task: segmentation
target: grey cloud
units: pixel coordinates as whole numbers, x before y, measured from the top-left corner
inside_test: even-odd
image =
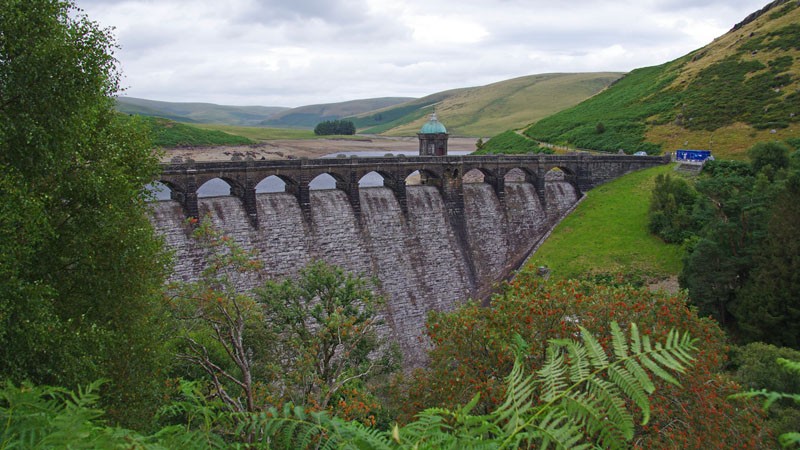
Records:
[[[760,0],[756,1],[752,0],[658,0],[651,2],[656,10],[665,11],[680,11],[704,9],[711,10],[729,9],[740,11],[748,11],[753,12],[769,3],[769,0]]]
[[[363,2],[354,0],[274,0],[258,1],[250,1],[235,19],[236,22],[246,24],[258,23],[267,26],[271,26],[287,22],[299,22],[317,19],[327,23],[343,25],[347,25],[364,21],[366,6]]]
[[[624,70],[660,63],[705,45],[685,31],[691,27],[728,28],[763,5],[752,6],[755,0],[732,0],[738,7],[723,6],[719,0],[643,0],[623,2],[575,0],[565,4],[539,0],[501,0],[489,4],[483,0],[439,1],[406,0],[370,10],[363,0],[77,0],[91,18],[97,13],[109,26],[118,25],[119,55],[129,88],[127,95],[170,101],[208,101],[217,103],[292,106],[382,96],[421,96],[448,89],[479,85],[535,73]],[[474,23],[487,32],[483,38],[465,46],[449,42],[419,42],[413,32],[421,17],[431,21],[438,17],[455,19],[451,23]]]
[[[495,31],[492,35],[490,44],[501,45],[523,45],[542,50],[568,51],[577,49],[602,47],[623,42],[628,42],[638,46],[657,45],[662,42],[675,39],[674,31],[650,27],[641,29],[629,28],[603,28],[599,26],[572,29],[565,27],[557,27],[552,29],[517,27],[509,27],[505,29]]]

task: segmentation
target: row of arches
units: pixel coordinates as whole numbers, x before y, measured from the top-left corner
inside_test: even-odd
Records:
[[[198,198],[206,198],[232,195],[232,187],[230,183],[221,178],[213,178],[200,185],[196,191]],[[275,175],[270,175],[259,182],[255,187],[255,193],[280,193],[288,191],[288,183],[293,182]],[[324,190],[337,189],[337,179],[329,173],[323,173],[313,178],[309,183],[309,190]],[[160,181],[154,181],[146,187],[154,200],[163,201],[172,199],[171,190],[169,186]],[[371,171],[358,180],[358,188],[386,187],[386,177],[375,171]],[[485,183],[486,173],[476,168],[464,173],[461,178],[463,183]],[[528,180],[526,172],[519,168],[515,168],[508,171],[504,176],[504,182],[524,182]],[[424,184],[426,178],[432,175],[418,170],[410,174],[404,181],[407,186]],[[546,180],[564,179],[564,172],[556,166],[545,175]]]

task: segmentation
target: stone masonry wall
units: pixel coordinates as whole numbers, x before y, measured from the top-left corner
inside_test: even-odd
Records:
[[[464,185],[464,225],[466,233],[466,249],[461,246],[439,190],[432,186],[408,186],[406,195],[408,213],[404,214],[391,190],[381,187],[360,189],[360,218],[355,214],[345,192],[337,190],[311,191],[309,218],[305,217],[294,196],[286,193],[257,194],[258,228],[253,228],[239,198],[234,197],[202,198],[198,204],[201,216],[208,215],[215,225],[231,236],[244,247],[255,251],[264,264],[266,277],[293,276],[312,259],[322,259],[356,273],[378,278],[378,290],[388,298],[383,316],[386,323],[382,333],[401,346],[407,368],[424,363],[427,342],[424,337],[425,318],[429,310],[449,311],[468,299],[488,290],[492,283],[507,276],[513,262],[520,261],[554,223],[558,214],[577,200],[574,189],[566,182],[557,180],[546,183],[547,208],[543,208],[536,191],[530,184],[514,182],[506,185],[505,204],[501,203],[490,186],[482,183]],[[191,229],[186,225],[181,207],[175,200],[154,203],[153,222],[175,254],[174,280],[195,280],[202,268],[203,254],[187,236]],[[244,288],[250,287],[261,280],[246,280]]]

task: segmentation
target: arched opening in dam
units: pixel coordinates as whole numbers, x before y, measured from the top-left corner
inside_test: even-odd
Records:
[[[430,184],[437,184],[440,176],[433,172],[428,170],[422,169],[418,169],[420,170],[415,170],[408,175],[406,177],[404,181],[407,186],[416,186]]]
[[[385,177],[379,173],[375,171],[371,171],[359,179],[358,184],[359,188],[364,188],[381,187],[385,186]]]
[[[422,177],[423,177],[420,171],[419,170],[415,170],[405,178],[405,182],[406,186],[412,186],[421,185],[422,183]]]
[[[575,176],[569,169],[561,167],[552,167],[545,175],[545,181],[544,185],[545,189],[544,196],[548,216],[555,217],[559,217],[566,213],[577,201],[580,195],[574,180]]]
[[[309,190],[330,190],[337,189],[337,179],[332,175],[328,173],[323,173],[313,178],[309,183]]]
[[[505,183],[522,183],[528,181],[528,175],[523,169],[519,168],[512,168],[504,175],[504,179]]]
[[[197,197],[199,198],[222,197],[231,195],[231,185],[226,181],[220,178],[212,178],[201,185],[197,190]]]
[[[486,178],[485,174],[482,170],[475,168],[477,169],[472,169],[463,174],[462,178],[462,182],[466,184],[480,183],[484,183]]]
[[[271,175],[261,180],[255,187],[256,194],[267,193],[281,193],[287,191],[287,182],[275,175]]]
[[[149,200],[156,201],[168,201],[172,199],[172,190],[169,186],[162,182],[158,181],[153,181],[145,186],[144,190],[151,196]]]

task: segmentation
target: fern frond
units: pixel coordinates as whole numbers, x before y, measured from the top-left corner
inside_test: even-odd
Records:
[[[511,371],[506,378],[506,393],[504,402],[495,411],[493,424],[503,423],[506,429],[514,429],[524,422],[526,415],[532,410],[536,395],[536,386],[534,377],[530,375],[525,375],[523,365],[525,355],[520,352],[526,347],[518,344],[515,348],[516,358]],[[566,386],[563,380],[567,367],[563,364],[563,357],[557,353],[548,351],[548,361],[542,369],[546,373],[551,374],[552,383],[543,390],[551,389],[558,390],[560,386]]]
[[[596,424],[603,423],[606,417],[605,413],[600,406],[598,401],[584,392],[579,392],[574,395],[569,396],[564,398],[563,406],[573,421],[580,426],[586,428],[588,424]]]
[[[559,340],[551,340],[547,350],[546,361],[538,372],[538,382],[541,387],[540,398],[543,402],[548,402],[554,399],[568,387],[567,380],[567,366],[561,348],[563,346],[570,345],[572,342]],[[506,380],[509,387],[514,385],[512,377],[510,375]],[[520,379],[523,374],[519,374]]]
[[[626,358],[628,355],[628,345],[623,332],[620,327],[616,322],[612,322],[610,325],[612,337],[612,345],[615,355],[619,358]],[[638,329],[637,332],[638,335]]]
[[[650,408],[648,396],[651,391],[646,390],[647,386],[643,385],[640,381],[623,366],[612,366],[608,368],[608,375],[610,380],[629,398],[639,407],[642,413],[642,424],[648,424],[650,416]],[[652,382],[648,385],[652,386]]]
[[[591,373],[592,366],[586,348],[578,343],[573,341],[564,341],[562,345],[567,349],[567,353],[569,356],[569,372],[570,374],[569,381],[574,383],[584,379]]]
[[[588,443],[579,444],[585,437],[581,427],[570,418],[563,408],[553,408],[537,423],[531,423],[524,431],[508,437],[499,448],[520,448],[531,447],[538,441],[541,449],[553,448],[558,449],[582,449],[591,448]]]
[[[667,369],[681,373],[685,372],[685,366],[692,362],[694,359],[689,352],[695,349],[694,344],[695,340],[690,338],[688,334],[680,335],[677,331],[671,330],[668,335],[665,347],[659,343],[652,345],[648,336],[642,336],[641,343],[641,348],[634,351],[634,357],[640,361],[643,365],[657,376],[674,385],[680,386],[679,381],[668,372]],[[635,373],[634,370],[628,369]]]
[[[631,375],[636,378],[637,383],[641,385],[643,390],[649,394],[655,391],[655,387],[646,371],[635,360],[629,359],[624,360],[624,366],[627,371]]]
[[[777,363],[789,371],[800,375],[800,361],[795,361],[783,358],[777,358]]]
[[[598,377],[593,377],[586,381],[586,389],[591,396],[597,399],[598,405],[604,412],[607,419],[601,423],[588,423],[587,427],[595,433],[599,433],[600,442],[604,448],[618,448],[623,442],[633,439],[634,423],[633,416],[629,412],[617,386],[613,383]]]
[[[644,424],[650,419],[650,406],[648,395],[656,389],[647,372],[671,382],[677,382],[670,372],[683,372],[692,359],[690,352],[694,350],[694,339],[671,331],[663,345],[659,342],[652,344],[649,337],[640,335],[637,326],[631,324],[629,344],[618,325],[612,324],[612,352],[610,356],[589,331],[581,327],[581,341],[550,340],[546,362],[537,374],[537,385],[540,389],[539,400],[543,403],[533,407],[526,418],[519,414],[509,416],[508,411],[515,402],[519,387],[530,377],[524,377],[516,365],[508,379],[510,395],[496,416],[502,420],[512,416],[515,420],[503,427],[508,436],[500,448],[513,448],[522,444],[529,446],[536,441],[543,448],[562,448],[567,444],[571,445],[588,438],[603,448],[626,448],[634,433],[634,417],[627,407],[625,399],[630,399],[642,412]]]
[[[580,328],[582,341],[587,350],[589,356],[593,367],[596,368],[602,368],[608,366],[609,361],[605,351],[602,346],[594,337],[590,332],[581,326]]]
[[[636,354],[640,354],[643,350],[643,346],[639,332],[638,327],[635,323],[631,323],[630,325],[631,345],[630,350]]]
[[[370,428],[357,421],[345,422],[347,421],[333,421],[334,426],[331,434],[341,437],[336,440],[330,439],[328,442],[330,449],[360,449],[383,450],[390,450],[393,446],[390,436],[386,433],[380,430]]]
[[[790,432],[779,435],[779,441],[780,445],[785,448],[791,448],[794,446],[800,445],[800,432]]]
[[[730,396],[730,398],[745,398],[764,397],[763,409],[767,409],[778,400],[787,399],[793,400],[798,403],[800,403],[800,394],[793,394],[770,391],[763,389],[758,390],[753,390],[735,394]]]
[[[662,379],[676,386],[680,386],[679,381],[670,374],[656,363],[652,361],[649,356],[645,354],[639,355],[639,359],[643,365],[657,376]]]
[[[423,411],[415,416],[415,421],[397,430],[395,440],[400,446],[413,448],[420,447],[420,443],[425,443],[425,446],[433,448],[437,445],[444,446],[445,441],[452,441],[452,428],[447,424],[445,419],[451,414],[449,410],[438,408],[430,408]]]

